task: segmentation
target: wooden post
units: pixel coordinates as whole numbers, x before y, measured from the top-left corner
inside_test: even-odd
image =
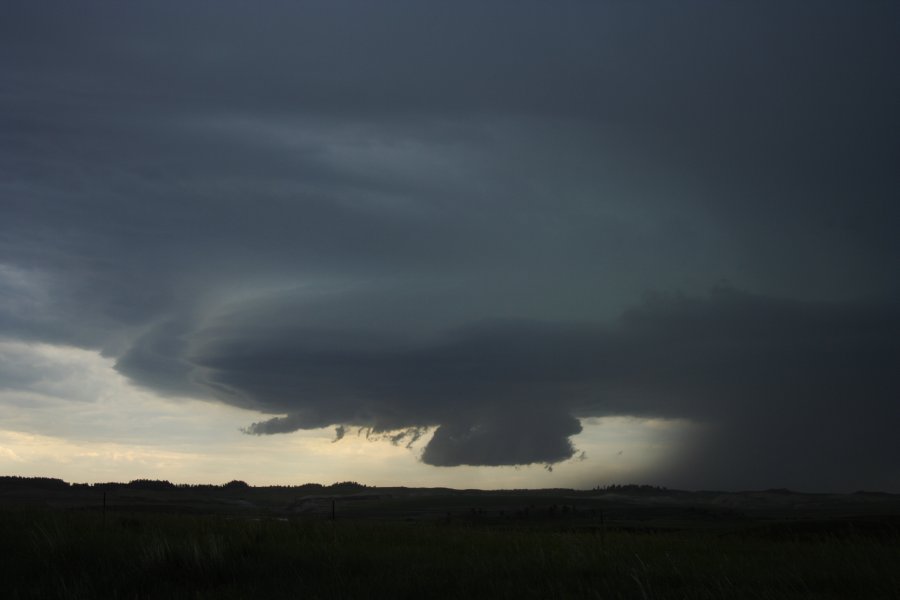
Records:
[[[107,501],[107,495],[105,490],[103,493],[102,517],[102,526],[105,531],[106,523]]]
[[[335,499],[332,499],[332,503],[331,520],[334,521],[336,517],[335,512]]]

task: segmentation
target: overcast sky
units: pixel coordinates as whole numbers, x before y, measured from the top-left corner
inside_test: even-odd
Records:
[[[278,483],[356,479],[364,483],[474,487],[575,486],[635,482],[694,488],[900,489],[900,4],[883,1],[480,2],[244,1],[129,2],[5,0],[0,15],[0,471],[98,481],[142,477],[188,481]]]

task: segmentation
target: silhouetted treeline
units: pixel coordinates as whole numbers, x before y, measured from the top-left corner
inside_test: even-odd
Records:
[[[136,479],[126,483],[119,482],[79,483],[71,484],[61,479],[42,477],[0,476],[0,487],[28,487],[34,489],[56,490],[79,489],[90,488],[105,491],[110,491],[126,489],[163,491],[184,489],[200,491],[227,490],[247,490],[253,487],[241,480],[233,480],[221,485],[209,484],[174,484],[167,480],[141,479]],[[316,483],[309,483],[291,486],[260,486],[264,489],[279,489],[303,491],[323,490],[342,491],[350,491],[358,489],[364,489],[368,486],[352,481],[343,481],[326,486]]]
[[[0,476],[0,486],[5,487],[22,487],[27,485],[28,487],[42,489],[68,489],[70,484],[58,478],[34,477],[8,476]]]
[[[72,488],[78,489],[91,488],[106,491],[127,489],[165,491],[170,490],[193,490],[197,491],[232,490],[247,490],[255,487],[240,480],[233,480],[223,484],[191,484],[181,483],[175,484],[167,480],[143,479],[135,479],[127,483],[117,482],[79,483],[71,484],[59,478],[11,476],[0,476],[0,486],[13,487],[27,487],[43,489],[56,489],[60,490]],[[344,481],[326,485],[315,483],[307,483],[296,485],[280,485],[260,486],[255,489],[292,490],[305,492],[328,491],[352,491],[365,489],[369,486],[353,481]],[[656,493],[672,491],[663,486],[628,484],[612,484],[593,488],[594,492],[639,493]],[[547,492],[569,490],[542,490]]]

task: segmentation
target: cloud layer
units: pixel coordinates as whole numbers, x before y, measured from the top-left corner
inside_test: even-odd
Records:
[[[895,437],[897,388],[898,206],[900,8],[890,3],[782,2],[777,7],[706,2],[584,3],[552,8],[545,3],[273,2],[263,10],[238,1],[120,4],[7,1],[0,29],[0,337],[100,349],[131,379],[162,394],[208,398],[273,415],[247,429],[260,434],[324,426],[360,426],[383,432],[437,428],[421,459],[432,465],[552,463],[574,455],[570,439],[587,416],[636,415],[685,418],[711,426],[669,476],[700,485],[768,480],[835,486],[898,486]]]
[[[284,415],[251,425],[249,433],[272,434],[339,424],[369,428],[376,432],[438,427],[421,458],[433,465],[552,463],[572,457],[575,451],[568,438],[581,430],[578,418],[623,415],[689,419],[710,425],[709,435],[690,444],[693,459],[682,476],[702,484],[703,478],[739,484],[744,470],[760,470],[779,480],[835,482],[851,476],[888,485],[896,474],[893,458],[900,449],[890,432],[896,421],[896,399],[900,390],[900,306],[896,304],[859,304],[792,301],[753,295],[730,288],[717,288],[704,298],[668,294],[650,296],[608,325],[520,320],[487,321],[413,338],[346,326],[322,327],[317,306],[304,306],[296,297],[284,312],[246,306],[191,332],[180,332],[190,351],[168,356],[182,368],[154,371],[155,362],[131,358],[145,355],[139,343],[118,367],[137,381],[158,387],[158,378],[186,372],[184,383],[202,386],[223,401]]]

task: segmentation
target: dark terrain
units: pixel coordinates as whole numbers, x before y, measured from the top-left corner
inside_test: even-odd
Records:
[[[900,598],[900,496],[880,493],[812,494],[780,490],[737,492],[688,492],[641,486],[622,486],[586,491],[564,489],[483,491],[436,488],[372,488],[349,482],[329,486],[251,487],[243,483],[189,486],[157,481],[80,485],[49,479],[0,477],[0,545],[4,558],[0,571],[11,598],[313,597],[318,598],[400,597],[791,598]]]

